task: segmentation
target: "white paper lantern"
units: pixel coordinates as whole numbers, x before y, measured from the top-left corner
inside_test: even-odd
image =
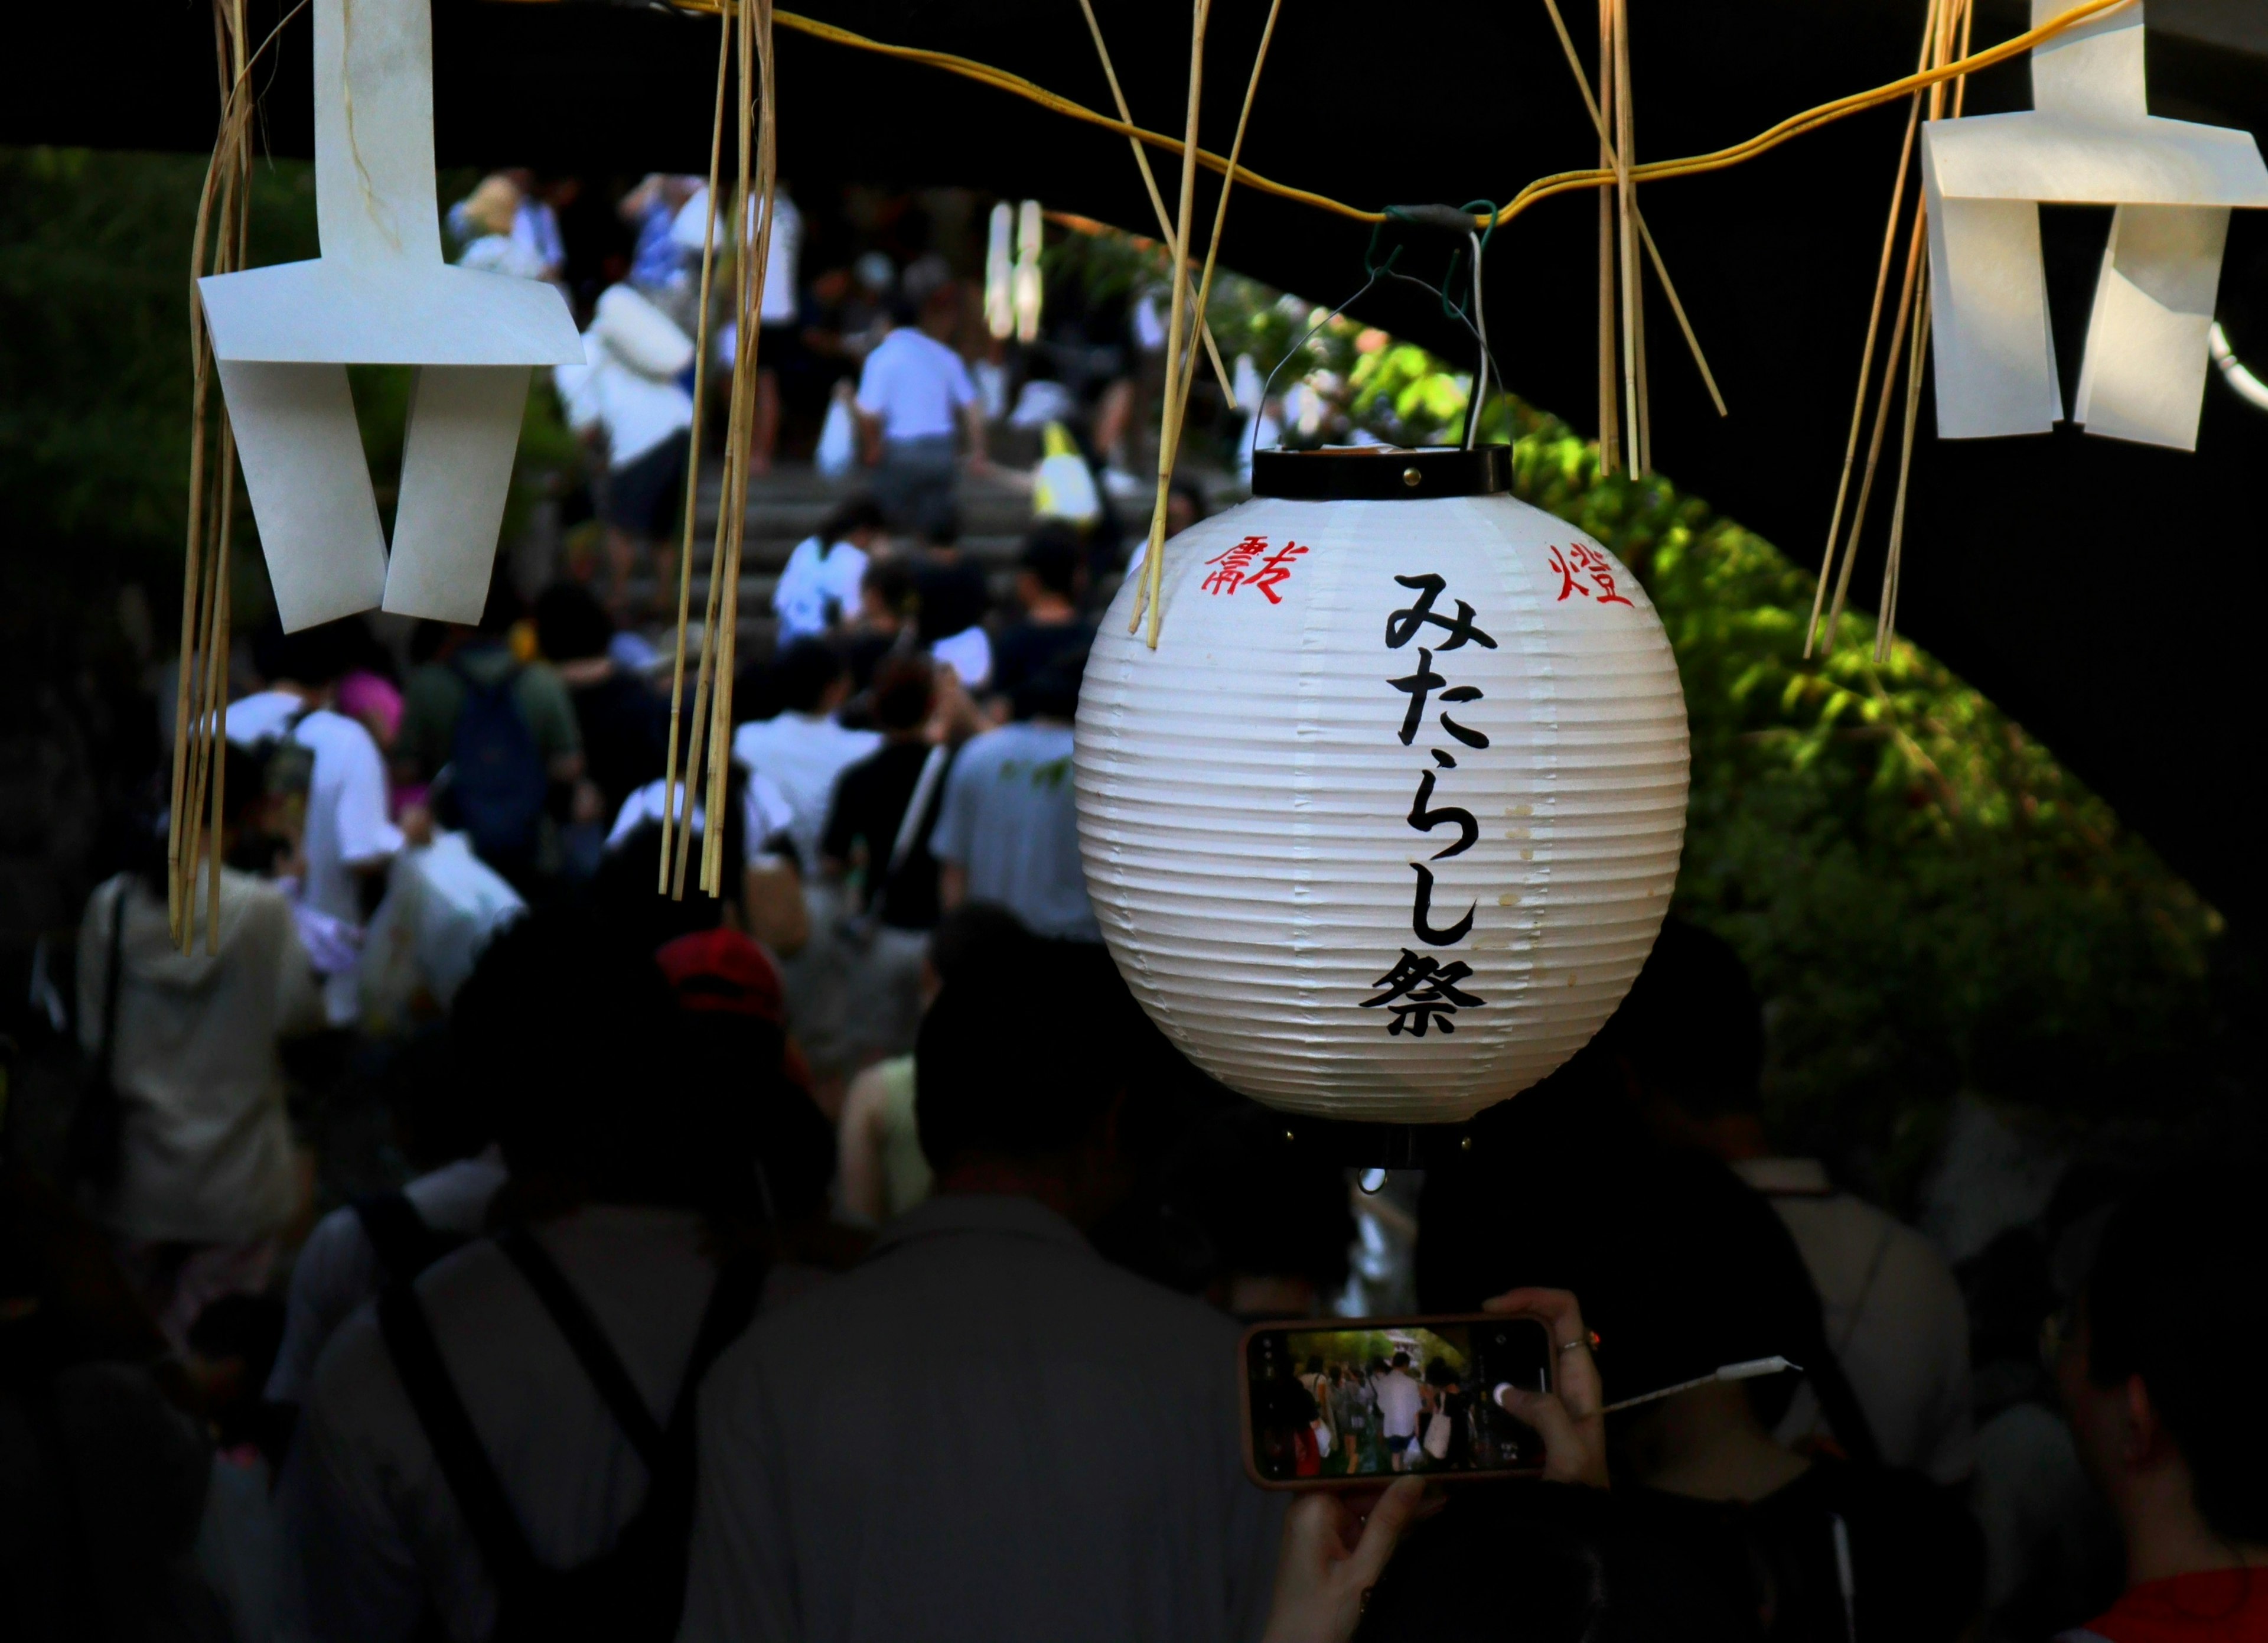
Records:
[[[1145,1009],[1197,1065],[1235,1090],[1285,1110],[1376,1123],[1455,1122],[1534,1085],[1581,1048],[1616,1009],[1649,952],[1671,895],[1683,835],[1689,747],[1682,691],[1666,635],[1638,581],[1599,543],[1509,495],[1509,451],[1259,455],[1255,497],[1165,545],[1160,648],[1127,631],[1136,594],[1130,576],[1092,650],[1077,724],[1077,796],[1086,881],[1107,943]]]

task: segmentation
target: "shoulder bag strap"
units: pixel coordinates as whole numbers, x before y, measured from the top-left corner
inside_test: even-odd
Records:
[[[903,814],[885,873],[885,880],[902,868],[924,831],[923,822],[943,775],[949,755],[946,748],[941,744],[931,748]]]
[[[533,1289],[650,1472],[660,1463],[664,1437],[660,1427],[588,1306],[546,1251],[525,1228],[514,1228],[499,1235],[497,1242]]]
[[[769,1263],[752,1255],[734,1257],[721,1266],[704,1314],[670,1420],[670,1436],[674,1442],[681,1433],[690,1438],[698,1387],[715,1361],[749,1327],[760,1301]]]
[[[409,1284],[394,1282],[381,1291],[377,1309],[381,1334],[414,1411],[482,1558],[504,1595],[523,1588],[541,1572],[531,1546],[443,1360],[429,1322]]]

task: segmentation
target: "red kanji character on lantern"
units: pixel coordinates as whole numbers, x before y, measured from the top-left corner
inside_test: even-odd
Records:
[[[1556,545],[1550,549],[1550,565],[1562,576],[1562,587],[1557,600],[1563,602],[1572,593],[1591,598],[1594,593],[1600,604],[1620,603],[1629,607],[1632,601],[1616,593],[1615,577],[1609,562],[1601,555],[1578,542],[1563,550]]]
[[[1249,578],[1249,583],[1272,604],[1281,604],[1281,600],[1274,588],[1290,578],[1292,569],[1288,562],[1294,556],[1306,555],[1307,546],[1288,543],[1285,547],[1270,555]]]
[[[1205,564],[1218,567],[1200,584],[1203,590],[1213,594],[1233,593],[1244,582],[1252,561],[1268,547],[1265,539],[1256,536],[1248,536]]]

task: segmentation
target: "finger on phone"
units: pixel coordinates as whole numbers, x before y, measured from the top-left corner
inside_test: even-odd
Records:
[[[1576,1296],[1565,1290],[1523,1286],[1484,1301],[1484,1310],[1493,1313],[1511,1313],[1535,1316],[1545,1323],[1556,1351],[1553,1382],[1571,1411],[1594,1411],[1602,1406],[1602,1386],[1590,1348],[1590,1336]]]
[[[1561,1398],[1555,1394],[1530,1392],[1507,1386],[1498,1391],[1498,1404],[1515,1418],[1535,1429],[1543,1440],[1546,1457],[1543,1475],[1547,1480],[1564,1482],[1593,1482],[1589,1475],[1589,1451]]]

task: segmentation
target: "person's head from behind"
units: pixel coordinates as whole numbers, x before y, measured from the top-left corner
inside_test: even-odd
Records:
[[[1389,1365],[1391,1369],[1398,1371],[1405,1371],[1410,1367],[1411,1359],[1407,1352],[1398,1351],[1392,1355]]]
[[[1008,967],[1028,957],[1034,937],[1012,911],[998,903],[974,900],[946,911],[932,932],[924,959],[921,986],[924,1008],[932,1004],[942,989],[954,981],[967,980],[976,985],[1007,970]]]
[[[615,623],[600,603],[583,585],[562,581],[548,586],[534,600],[534,615],[538,645],[544,658],[556,665],[591,661],[608,657],[615,632]]]
[[[920,1148],[938,1175],[939,1191],[998,1192],[1035,1197],[1081,1226],[1091,1226],[1116,1205],[1129,1186],[1119,1133],[1122,1114],[1139,1050],[1139,1013],[1121,981],[1055,944],[1028,938],[990,948],[983,971],[948,978],[921,1021],[916,1045],[917,1120]]]
[[[1814,1383],[1837,1440],[1854,1458],[1871,1453],[1871,1438],[1827,1352],[1818,1302],[1800,1253],[1771,1204],[1717,1160],[1688,1150],[1601,1163],[1560,1198],[1546,1197],[1535,1207],[1539,1219],[1565,1222],[1571,1201],[1591,1206],[1586,1232],[1543,1230],[1526,1242],[1534,1268],[1519,1279],[1575,1291],[1588,1322],[1616,1345],[1603,1364],[1609,1399],[1620,1400],[1708,1376],[1725,1365],[1778,1357],[1814,1368]],[[1615,1418],[1608,1434],[1616,1463],[1639,1482],[1698,1453],[1761,1456],[1801,1382],[1799,1374],[1785,1373],[1736,1381],[1711,1382]]]
[[[843,504],[823,522],[818,534],[822,545],[828,548],[845,542],[863,551],[871,551],[886,533],[886,521],[880,507],[869,497],[857,497]]]
[[[1206,1297],[1227,1314],[1248,1321],[1321,1315],[1346,1281],[1349,1251],[1357,1237],[1341,1160],[1320,1150],[1287,1146],[1281,1118],[1249,1101],[1231,1098],[1215,1087],[1222,1103],[1184,1127],[1172,1152],[1169,1201],[1175,1214],[1202,1230],[1212,1260]]]
[[[1084,652],[1062,652],[1017,687],[1012,696],[1012,711],[1015,719],[1069,725],[1075,721],[1087,657]]]
[[[873,716],[876,728],[892,740],[915,740],[921,737],[932,712],[937,682],[934,666],[926,656],[909,654],[888,658],[877,670],[873,683]]]
[[[934,560],[949,563],[957,559],[963,526],[958,507],[949,496],[935,496],[924,500],[914,522],[915,532],[924,548]]]
[[[925,257],[909,269],[905,281],[905,295],[916,315],[916,322],[925,334],[940,342],[951,343],[960,326],[962,299],[961,286],[941,262]]]
[[[273,616],[255,632],[251,645],[254,670],[269,688],[294,689],[313,701],[327,701],[341,678],[353,668],[368,635],[357,618],[348,617],[287,633]]]
[[[1732,1158],[1755,1155],[1764,1150],[1759,1116],[1764,1038],[1761,1007],[1745,967],[1727,941],[1712,932],[1675,917],[1666,920],[1646,964],[1600,1038],[1600,1050],[1616,1069],[1629,1097],[1660,1139]]]
[[[910,567],[898,559],[878,559],[870,564],[862,575],[860,586],[859,625],[872,633],[895,634],[904,624],[916,595],[916,582]]]
[[[685,1053],[687,1078],[711,1141],[698,1162],[703,1206],[747,1222],[785,1224],[808,1220],[823,1213],[836,1163],[835,1132],[789,1069],[784,987],[776,964],[756,943],[740,932],[721,928],[674,939],[658,951],[656,961],[676,997],[681,1016],[675,1028]]]
[[[849,682],[846,667],[839,654],[823,641],[813,637],[797,640],[783,652],[774,668],[781,709],[810,717],[830,718],[849,696]]]
[[[2259,1392],[2259,1367],[2268,1346],[2268,1221],[2260,1210],[2257,1170],[2228,1164],[2186,1168],[2166,1176],[2130,1197],[2110,1219],[2078,1305],[2075,1326],[2056,1364],[2064,1404],[2087,1470],[2109,1499],[2126,1536],[2130,1581],[2268,1558],[2268,1410]]]
[[[701,1138],[670,1031],[676,1014],[671,991],[651,954],[591,917],[562,910],[535,911],[494,938],[454,1000],[451,1031],[460,1074],[488,1102],[512,1177],[532,1204],[563,1208],[584,1201],[688,1205],[696,1200]]]
[[[1067,526],[1051,522],[1035,530],[1026,542],[1020,558],[1015,589],[1019,603],[1028,615],[1067,620],[1072,612],[1078,593],[1083,553],[1076,534]]]

